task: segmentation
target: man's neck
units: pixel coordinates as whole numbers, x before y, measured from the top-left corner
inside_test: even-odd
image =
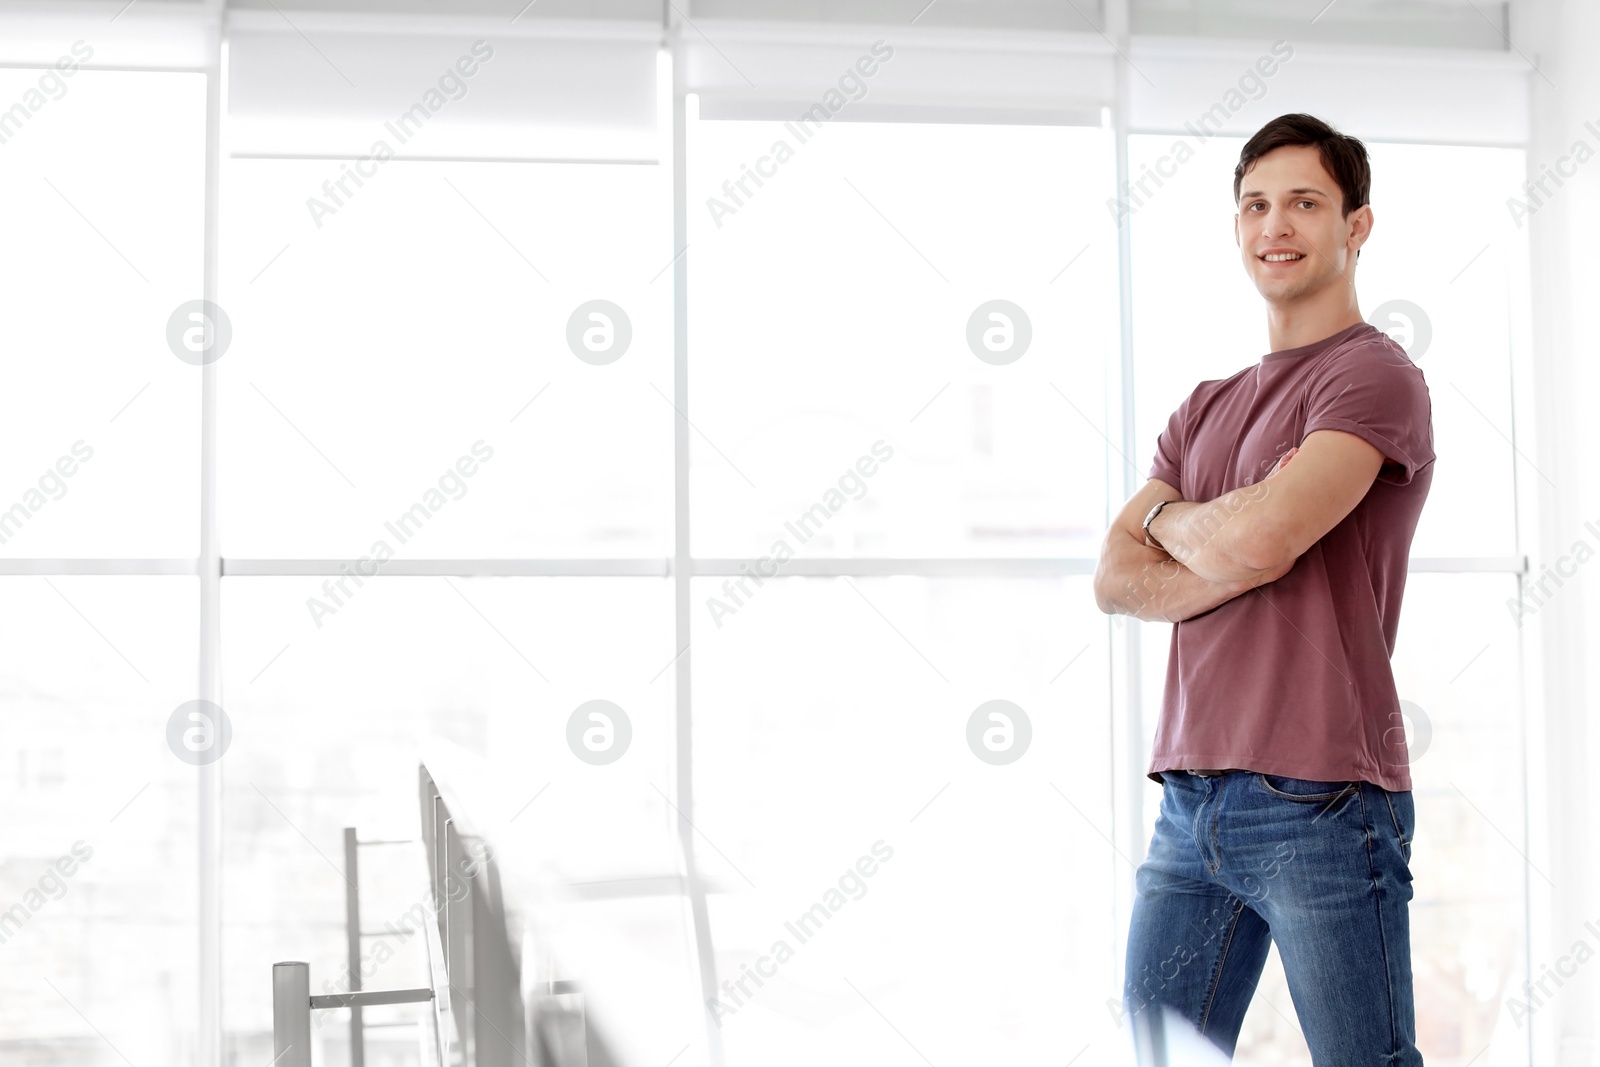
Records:
[[[1349,302],[1326,308],[1306,307],[1280,307],[1269,304],[1267,309],[1270,352],[1275,352],[1307,346],[1364,321],[1357,306],[1352,291]]]

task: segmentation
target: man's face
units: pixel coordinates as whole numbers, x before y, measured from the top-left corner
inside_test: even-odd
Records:
[[[1268,303],[1285,305],[1332,287],[1352,284],[1356,252],[1370,232],[1371,212],[1369,205],[1352,211],[1348,219],[1341,216],[1342,193],[1313,145],[1280,146],[1260,157],[1242,177],[1235,235],[1247,273]]]

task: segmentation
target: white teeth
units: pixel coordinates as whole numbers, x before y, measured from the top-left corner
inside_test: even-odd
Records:
[[[1280,253],[1266,255],[1264,259],[1269,262],[1279,262],[1297,260],[1303,258],[1301,254],[1287,253]]]

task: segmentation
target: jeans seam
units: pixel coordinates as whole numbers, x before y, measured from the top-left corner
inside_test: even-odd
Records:
[[[1378,883],[1378,874],[1372,857],[1373,829],[1364,789],[1360,789],[1365,824],[1367,828],[1367,848],[1369,863],[1369,873],[1379,934],[1379,941],[1383,959],[1387,1011],[1390,1033],[1390,1045],[1387,1056],[1392,1058],[1398,1049],[1398,1037],[1395,1020],[1394,992],[1392,982],[1389,939],[1384,925],[1381,888]]]
[[[1221,946],[1218,960],[1211,977],[1199,1022],[1199,1031],[1204,1034],[1214,1004],[1216,993],[1220,984],[1220,978],[1233,937],[1246,904],[1242,899],[1236,898],[1238,905],[1234,910],[1224,941]]]
[[[1212,848],[1211,852],[1212,856],[1217,858],[1217,866],[1213,868],[1213,874],[1217,873],[1221,866],[1219,832],[1220,817],[1217,811],[1214,807],[1211,831]],[[1218,802],[1220,806],[1220,796]]]
[[[1210,873],[1216,874],[1219,868],[1213,865],[1211,857],[1216,855],[1216,842],[1213,834],[1213,850],[1208,856],[1204,847],[1205,834],[1202,822],[1206,799],[1202,799],[1196,806],[1191,826],[1191,832],[1200,860]]]

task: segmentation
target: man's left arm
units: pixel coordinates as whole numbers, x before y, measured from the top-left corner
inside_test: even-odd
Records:
[[[1292,462],[1282,462],[1267,477],[1206,502],[1173,502],[1162,509],[1148,531],[1173,558],[1203,578],[1219,582],[1240,580],[1248,575],[1289,565],[1348,515],[1362,501],[1385,461],[1384,453],[1361,437],[1339,430],[1315,430],[1292,453]]]

